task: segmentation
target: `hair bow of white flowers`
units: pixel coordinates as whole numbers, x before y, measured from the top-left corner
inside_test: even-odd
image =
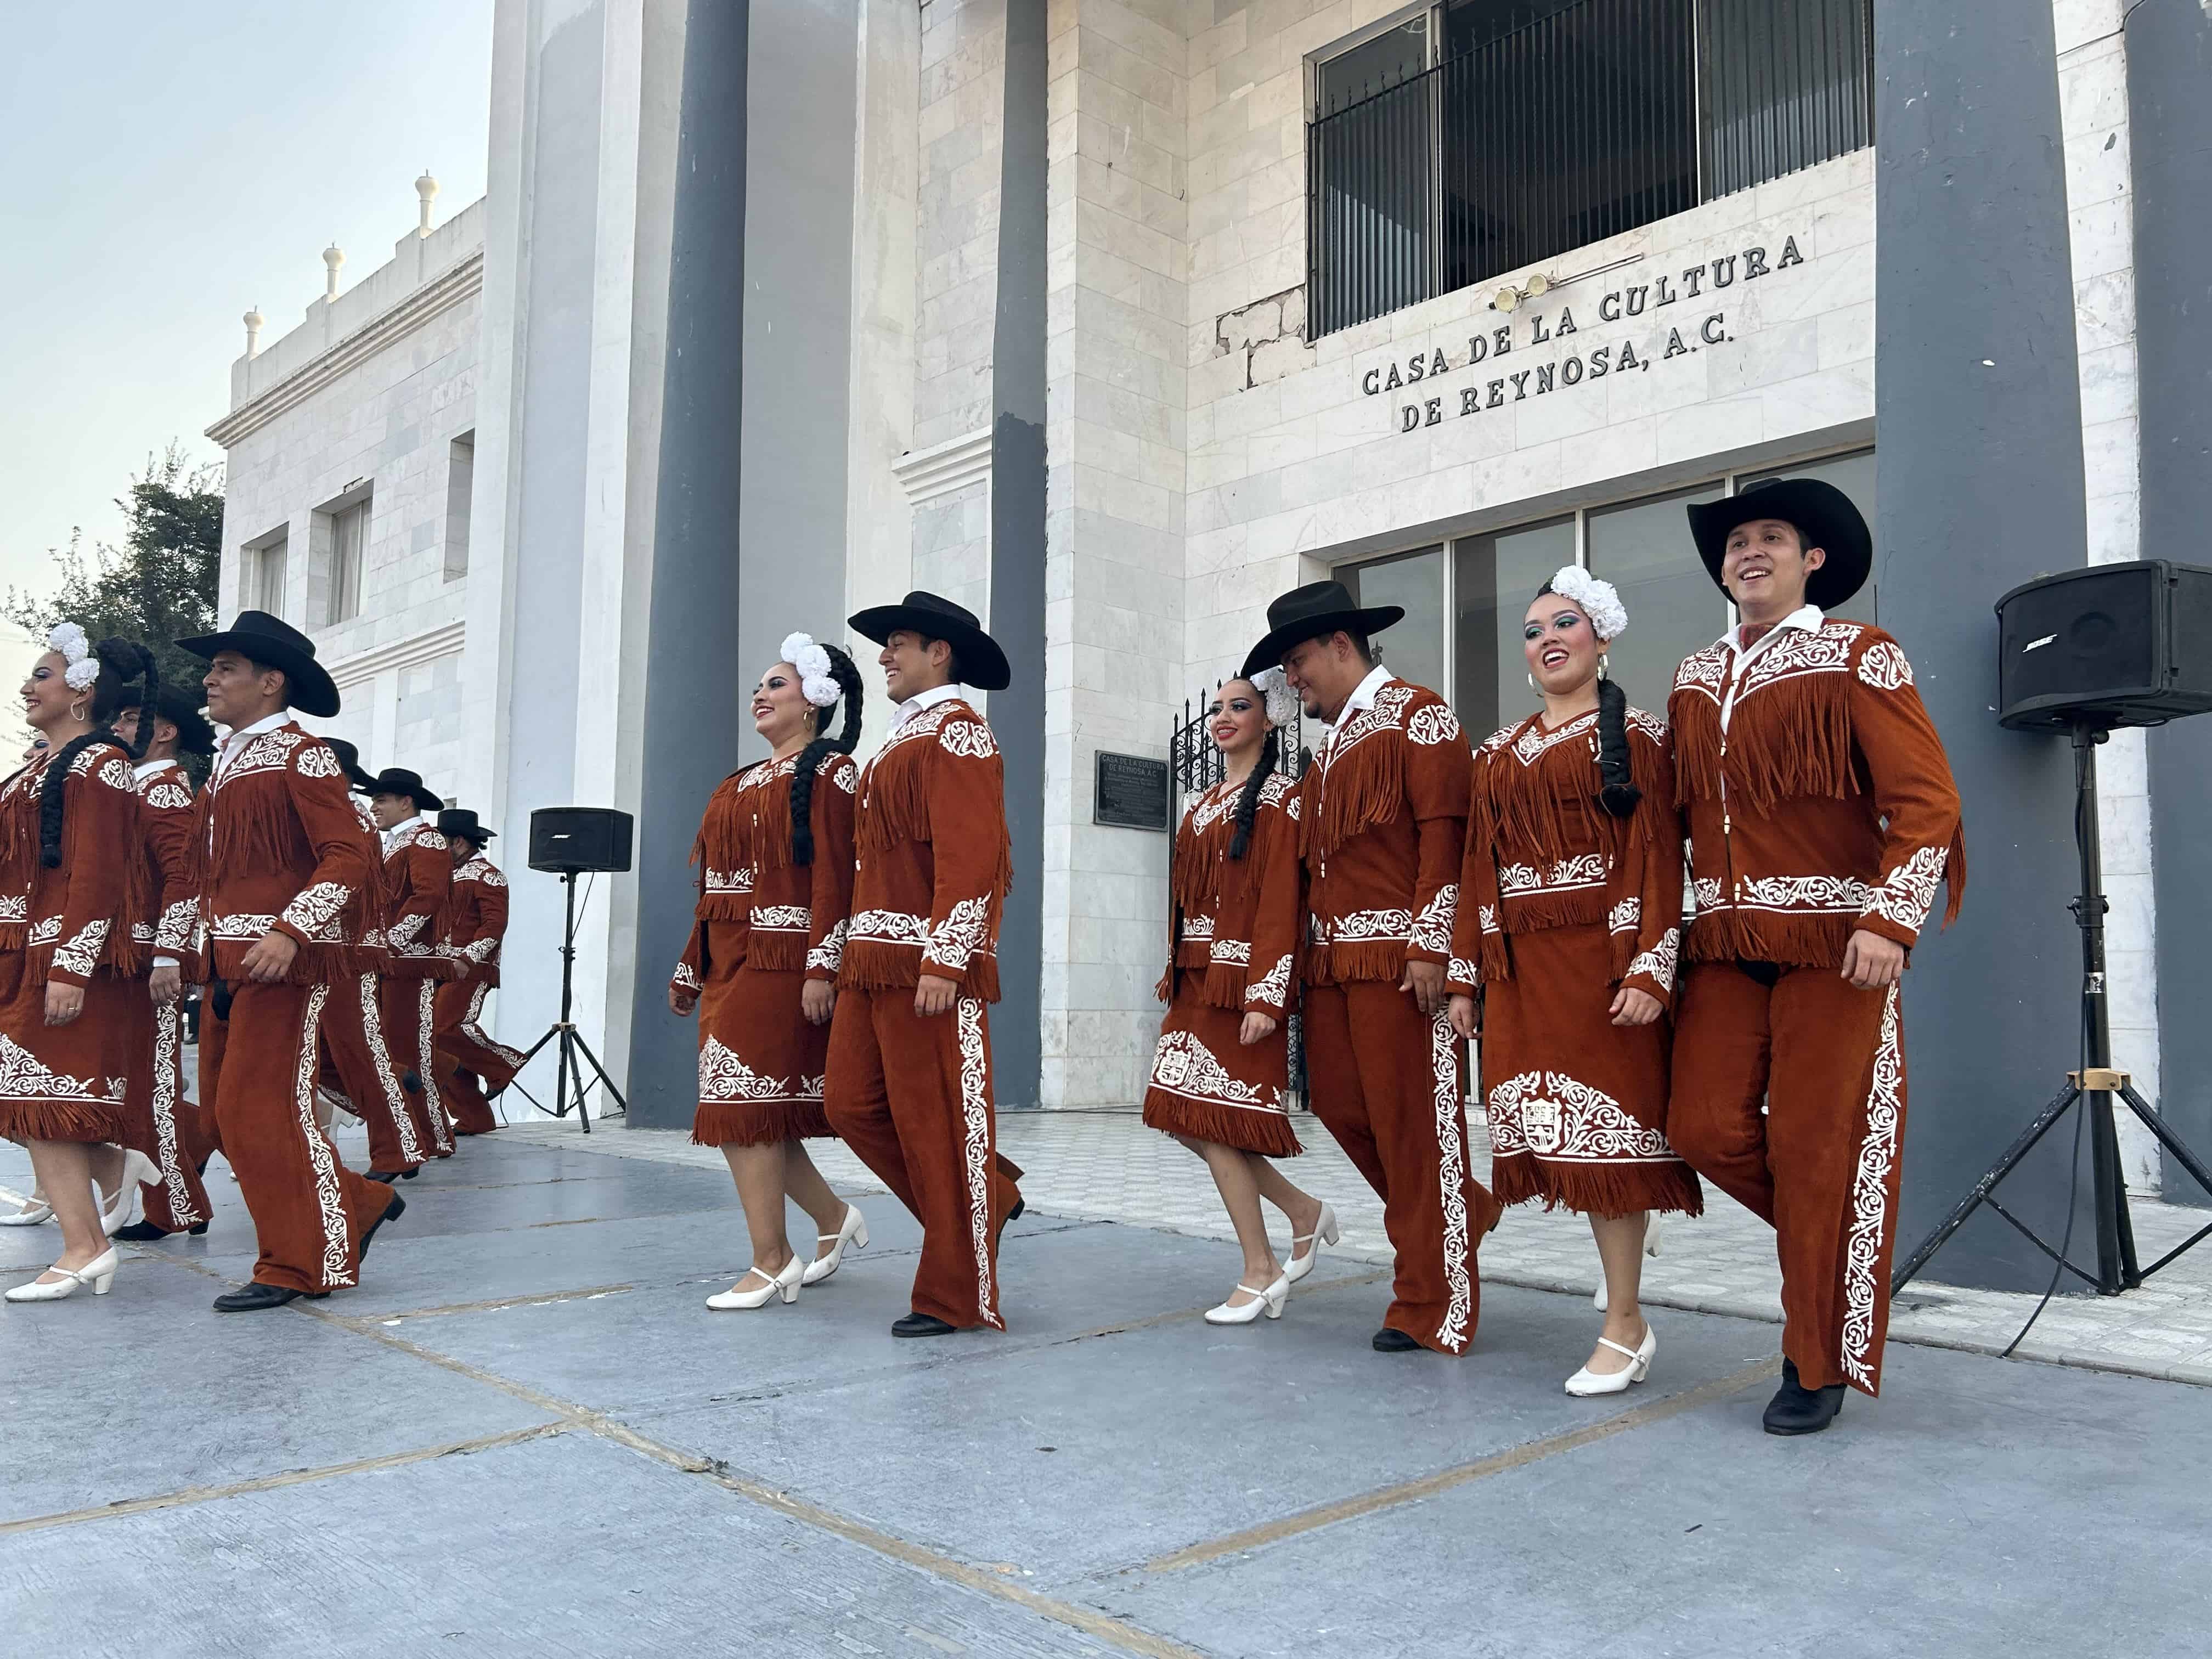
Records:
[[[80,625],[65,622],[55,626],[48,635],[48,646],[65,658],[64,682],[71,690],[83,690],[91,687],[98,679],[100,665],[97,658],[92,654],[88,637]]]
[[[1261,693],[1267,719],[1276,727],[1287,730],[1301,712],[1299,699],[1288,687],[1284,671],[1279,667],[1270,667],[1253,677],[1252,683]]]
[[[840,701],[843,694],[832,673],[831,660],[826,649],[805,633],[796,631],[785,638],[781,647],[781,659],[792,663],[801,675],[802,692],[807,702],[815,708],[827,708]]]
[[[1552,578],[1549,585],[1554,592],[1578,605],[1589,617],[1594,634],[1601,641],[1610,642],[1625,632],[1629,617],[1614,584],[1595,578],[1579,565],[1562,567]]]

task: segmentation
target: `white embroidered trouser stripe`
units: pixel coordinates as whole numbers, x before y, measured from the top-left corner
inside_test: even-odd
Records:
[[[441,1148],[451,1146],[451,1130],[437,1086],[434,1050],[434,1013],[437,981],[426,977],[418,981],[417,999],[418,1073],[422,1087],[426,1109]]]
[[[1887,993],[1867,1106],[1867,1121],[1855,1171],[1843,1269],[1844,1314],[1841,1329],[1840,1364],[1847,1377],[1871,1391],[1880,1357],[1871,1352],[1877,1299],[1883,1292],[1881,1253],[1888,1221],[1889,1182],[1898,1155],[1903,1111],[1903,1078],[1898,988],[1893,985]]]
[[[1431,1055],[1443,1230],[1443,1263],[1449,1290],[1448,1310],[1437,1332],[1437,1340],[1455,1354],[1466,1347],[1473,1301],[1468,1221],[1465,1198],[1463,1127],[1455,1039],[1445,1007],[1440,1006],[1431,1022]]]
[[[372,972],[358,975],[358,989],[366,1045],[395,1131],[403,1158],[412,1165],[424,1162],[407,1108],[404,1093],[392,1064],[390,1054],[382,1032],[378,994],[378,976]]]
[[[319,1064],[319,1023],[330,993],[327,984],[313,986],[307,1000],[295,1067],[295,1114],[311,1166],[324,1241],[321,1280],[325,1288],[347,1287],[356,1283],[334,1150],[315,1118],[315,1080]]]
[[[519,1069],[524,1063],[525,1056],[518,1051],[498,1042],[484,1031],[480,1023],[483,1010],[491,988],[480,982],[473,988],[467,1012],[458,1028],[464,1037],[480,1047],[496,1054],[508,1066]]]
[[[180,1227],[194,1226],[212,1218],[194,1206],[185,1179],[175,1120],[175,1111],[180,1079],[179,1057],[181,1012],[178,1004],[155,1004],[151,1103],[158,1158],[173,1220]]]
[[[978,998],[963,997],[957,1002],[957,1018],[961,1066],[961,1094],[963,1123],[963,1161],[969,1201],[972,1244],[976,1265],[978,1305],[981,1318],[993,1328],[1004,1329],[997,1308],[991,1254],[989,1104],[986,1098],[987,1064],[983,1032],[983,1004]]]

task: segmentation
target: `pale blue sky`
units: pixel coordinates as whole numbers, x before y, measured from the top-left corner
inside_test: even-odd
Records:
[[[46,586],[52,578],[47,549],[65,544],[72,525],[112,541],[120,526],[111,501],[173,437],[197,460],[222,459],[202,431],[227,410],[229,363],[244,351],[243,313],[257,303],[267,319],[264,344],[295,327],[323,286],[322,250],[334,240],[347,252],[346,283],[384,264],[416,214],[412,181],[427,166],[439,181],[438,223],[483,195],[486,173],[492,0],[21,0],[3,6],[8,51],[0,56],[0,586]]]

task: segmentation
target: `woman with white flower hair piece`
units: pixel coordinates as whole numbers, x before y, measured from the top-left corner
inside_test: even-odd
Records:
[[[1207,1163],[1244,1251],[1243,1271],[1231,1295],[1204,1316],[1217,1326],[1279,1317],[1291,1285],[1310,1272],[1322,1245],[1337,1242],[1338,1224],[1328,1206],[1286,1180],[1269,1161],[1302,1152],[1288,1115],[1287,1022],[1292,1004],[1303,910],[1297,782],[1279,768],[1282,738],[1299,711],[1279,668],[1223,684],[1207,708],[1208,731],[1226,762],[1224,779],[1187,801],[1173,847],[1169,964],[1155,994],[1168,1003],[1144,1101],[1144,1122],[1176,1138]],[[1261,1207],[1263,1197],[1291,1221],[1292,1250],[1286,1264],[1273,1253]]]
[[[24,1143],[61,1231],[63,1250],[47,1273],[5,1293],[9,1303],[59,1300],[86,1286],[104,1294],[118,1267],[94,1185],[95,1171],[108,1175],[111,1192],[129,1192],[161,1175],[141,1153],[117,1154],[130,1128],[125,1080],[132,1070],[133,1000],[147,951],[134,929],[143,905],[131,880],[137,842],[133,750],[93,720],[97,687],[143,678],[150,694],[159,689],[151,654],[129,641],[106,640],[93,649],[81,629],[68,623],[54,629],[21,690],[26,720],[49,745],[0,788],[0,1135]]]
[[[693,850],[700,884],[693,930],[669,987],[672,1012],[700,1014],[699,1092],[693,1141],[720,1148],[733,1176],[752,1240],[752,1267],[733,1287],[707,1300],[715,1310],[757,1309],[830,1276],[848,1248],[865,1248],[868,1232],[859,1212],[838,1200],[805,1151],[804,1139],[833,1134],[822,1103],[830,1026],[852,898],[856,767],[851,757],[862,724],[860,671],[845,652],[794,632],[757,685],[750,705],[755,731],[770,745],[770,757],[729,775],[709,799]],[[817,1250],[800,1257],[786,1236],[787,1196],[810,1214],[817,1224]],[[842,710],[841,729],[830,735],[830,720]]]
[[[1492,1188],[1503,1204],[1538,1198],[1588,1216],[1604,1267],[1606,1322],[1589,1360],[1565,1384],[1574,1395],[1619,1393],[1645,1378],[1657,1345],[1638,1308],[1638,1280],[1650,1212],[1699,1212],[1700,1186],[1666,1140],[1671,996],[1680,932],[1680,835],[1668,731],[1658,720],[1632,707],[1606,672],[1606,647],[1626,629],[1628,617],[1613,586],[1571,565],[1546,581],[1523,617],[1523,649],[1542,707],[1480,744],[1449,974],[1453,1024],[1463,1036],[1476,1035],[1476,997],[1483,998],[1480,1066],[1492,1154]]]

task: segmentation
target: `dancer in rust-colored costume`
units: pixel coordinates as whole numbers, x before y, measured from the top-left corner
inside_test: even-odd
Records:
[[[801,1285],[818,1283],[836,1271],[847,1248],[865,1248],[869,1235],[859,1211],[837,1198],[805,1151],[804,1138],[832,1134],[823,1099],[830,1032],[853,888],[855,766],[848,754],[860,731],[862,689],[858,669],[845,653],[796,633],[782,641],[782,658],[763,674],[750,702],[755,729],[771,746],[771,756],[729,776],[709,800],[694,848],[701,887],[694,927],[670,987],[671,1006],[681,1018],[698,1007],[701,1024],[695,1142],[720,1148],[732,1172],[752,1239],[752,1267],[736,1285],[707,1300],[715,1310],[750,1310],[795,1299]],[[816,1247],[803,1256],[793,1251],[786,1232],[787,1197],[809,1213],[817,1226]],[[842,702],[842,732],[818,736]]]
[[[1170,965],[1155,994],[1169,1001],[1144,1100],[1144,1122],[1176,1137],[1207,1163],[1244,1252],[1243,1272],[1232,1294],[1204,1317],[1220,1326],[1279,1317],[1291,1286],[1309,1273],[1322,1247],[1337,1241],[1340,1228],[1330,1207],[1288,1181],[1270,1161],[1301,1152],[1288,1116],[1288,1018],[1304,910],[1297,840],[1298,787],[1279,769],[1282,732],[1297,707],[1278,672],[1224,683],[1208,709],[1209,731],[1226,763],[1224,780],[1190,799],[1173,848]],[[1265,1197],[1291,1220],[1291,1258],[1280,1264],[1272,1250],[1261,1205]]]
[[[452,919],[444,949],[461,975],[440,986],[436,994],[434,1044],[441,1070],[441,1083],[462,1133],[484,1133],[501,1127],[486,1093],[495,1096],[507,1087],[524,1060],[521,1054],[493,1040],[482,1024],[486,1000],[499,983],[499,962],[509,910],[506,878],[487,856],[486,845],[496,832],[482,828],[475,811],[454,809],[441,812],[436,827],[452,848],[453,862]]]
[[[106,1233],[94,1172],[129,1135],[128,1085],[146,948],[137,936],[139,848],[132,752],[92,721],[97,684],[155,676],[151,654],[131,642],[110,639],[91,652],[81,628],[68,623],[55,628],[21,690],[26,720],[50,744],[0,789],[0,1135],[24,1144],[61,1232],[62,1253],[44,1273],[5,1292],[9,1304],[62,1300],[86,1285],[105,1294],[119,1263]],[[137,1151],[124,1156],[112,1188],[124,1205],[137,1181],[160,1181],[160,1171]]]
[[[1622,1392],[1647,1376],[1657,1343],[1637,1303],[1650,1212],[1699,1212],[1698,1181],[1665,1140],[1669,1032],[1663,1017],[1673,993],[1679,947],[1682,842],[1665,728],[1604,678],[1604,649],[1628,624],[1615,588],[1570,565],[1546,583],[1524,615],[1523,648],[1544,707],[1480,745],[1450,975],[1455,1030],[1474,1036],[1478,989],[1484,999],[1481,1060],[1496,1195],[1507,1205],[1535,1197],[1588,1216],[1604,1269],[1606,1322],[1589,1359],[1565,1384],[1577,1396]]]
[[[1472,753],[1449,708],[1433,692],[1395,678],[1373,660],[1367,637],[1403,617],[1397,606],[1361,609],[1341,582],[1324,581],[1295,590],[1269,605],[1269,631],[1244,663],[1246,678],[1279,665],[1308,713],[1329,726],[1303,781],[1301,803],[1310,911],[1302,1005],[1312,1109],[1383,1200],[1386,1229],[1397,1255],[1394,1298],[1371,1345],[1379,1352],[1466,1352],[1479,1316],[1476,1246],[1500,1212],[1469,1170],[1461,1078],[1465,1048],[1449,1024],[1445,982],[1469,804]]]
[[[252,1283],[216,1298],[218,1311],[263,1310],[356,1283],[359,1261],[379,1225],[403,1213],[404,1200],[346,1167],[314,1116],[320,1020],[334,993],[362,969],[362,942],[374,923],[367,902],[378,850],[349,801],[345,776],[332,750],[290,719],[292,708],[319,718],[337,713],[339,696],[307,639],[276,617],[249,610],[227,631],[177,642],[211,665],[203,683],[211,718],[229,728],[200,803],[208,862],[202,902],[218,988],[201,1036],[202,1096],[255,1224],[260,1249]]]
[[[1960,802],[1943,750],[1898,642],[1877,627],[1823,617],[1860,589],[1871,567],[1871,535],[1849,497],[1817,479],[1770,480],[1688,513],[1702,560],[1737,605],[1741,625],[1680,665],[1670,702],[1679,787],[1690,836],[1694,913],[1686,932],[1668,1128],[1675,1148],[1701,1173],[1774,1225],[1783,1275],[1784,1381],[1765,1413],[1769,1432],[1796,1435],[1825,1429],[1840,1409],[1846,1385],[1876,1393],[1885,1339],[1905,1092],[1899,984],[1941,883],[1948,879],[1955,915],[1966,877]]]
[[[988,724],[960,693],[962,684],[1002,690],[1012,680],[1006,655],[969,611],[932,593],[912,592],[903,604],[868,609],[849,619],[854,630],[881,645],[887,691],[898,705],[892,732],[860,772],[853,912],[831,1029],[825,1102],[831,1127],[923,1224],[924,1239],[909,1313],[893,1324],[895,1335],[921,1338],[983,1325],[1002,1329],[996,1268],[1000,1231],[1022,1207],[1012,1165],[997,1157],[987,1008],[1000,994],[996,948],[1002,906],[1011,882],[1011,843],[1004,812],[1002,760]]]
[[[416,772],[393,767],[376,776],[368,790],[371,813],[381,831],[387,951],[383,987],[384,1029],[396,1063],[420,1083],[419,1105],[433,1142],[448,1142],[453,1124],[439,1085],[435,1047],[435,1000],[440,987],[460,977],[460,969],[443,949],[450,922],[453,867],[451,848],[430,817],[444,805]],[[484,1133],[482,1126],[459,1129],[463,1133]]]

